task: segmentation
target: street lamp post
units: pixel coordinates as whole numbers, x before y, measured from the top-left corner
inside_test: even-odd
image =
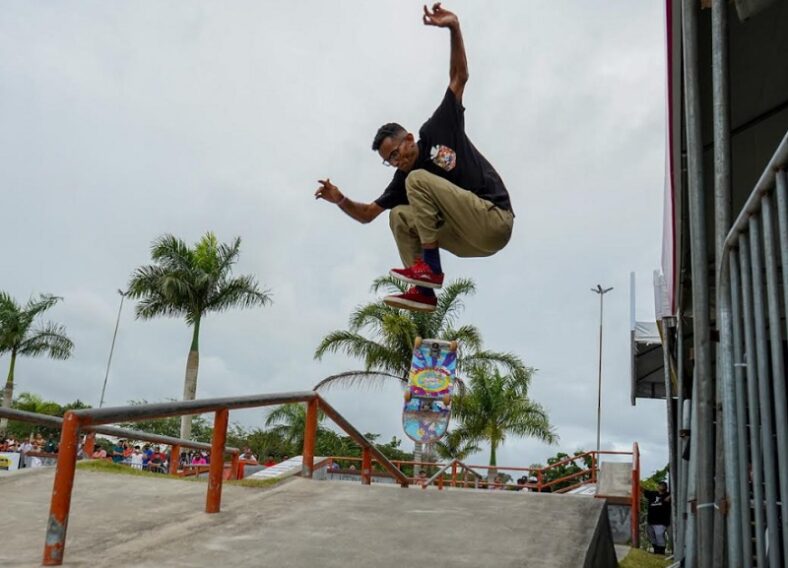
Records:
[[[613,287],[605,288],[598,284],[596,288],[592,288],[591,291],[599,295],[600,303],[599,338],[599,351],[598,374],[598,396],[597,419],[596,459],[596,466],[599,467],[600,455],[601,410],[601,397],[602,375],[602,352],[603,330],[603,302],[605,294],[613,290]]]
[[[108,378],[115,344],[120,320],[123,303],[125,298],[126,292],[119,289],[117,291],[121,298],[111,345],[111,347],[108,359],[105,376],[101,392],[99,407],[100,409],[103,405]]]

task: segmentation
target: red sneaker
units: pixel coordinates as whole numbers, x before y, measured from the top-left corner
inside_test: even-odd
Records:
[[[429,265],[420,258],[416,258],[414,264],[408,268],[400,269],[390,269],[390,275],[401,280],[413,285],[436,289],[441,288],[444,280],[444,275],[434,273]]]
[[[434,295],[430,296],[422,293],[416,287],[412,287],[402,294],[385,296],[383,300],[386,305],[397,308],[423,312],[432,312],[436,309],[437,299]]]

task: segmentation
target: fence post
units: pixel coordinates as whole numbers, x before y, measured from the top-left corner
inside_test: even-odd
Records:
[[[85,459],[91,459],[93,454],[95,450],[95,432],[91,432],[86,435],[84,444],[83,448],[83,452]]]
[[[229,414],[229,410],[225,408],[216,411],[213,429],[213,435],[211,445],[211,450],[210,463],[206,509],[206,513],[218,513],[220,509],[222,485],[223,481],[224,457]]]
[[[367,485],[371,485],[371,474],[372,458],[371,451],[366,446],[362,451],[361,478],[362,484]]]
[[[177,475],[180,458],[180,453],[181,447],[177,444],[171,446],[171,452],[169,466],[169,474],[173,475]]]
[[[231,464],[230,479],[238,480],[243,479],[244,471],[244,466],[240,462],[240,454],[234,451],[231,455]]]
[[[47,526],[43,560],[43,566],[62,565],[65,549],[65,541],[76,465],[80,423],[78,418],[70,411],[65,414],[62,425],[59,449],[48,522]]]
[[[306,419],[304,439],[302,465],[302,477],[308,478],[312,478],[314,466],[314,455],[316,439],[319,407],[319,400],[315,398],[307,402]]]

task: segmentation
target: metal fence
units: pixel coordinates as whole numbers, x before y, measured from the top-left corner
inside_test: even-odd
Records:
[[[409,483],[407,477],[395,466],[366,438],[329,404],[313,391],[295,392],[197,400],[118,407],[109,407],[71,411],[67,412],[62,421],[60,444],[44,547],[43,565],[62,565],[65,550],[66,536],[76,466],[79,434],[81,430],[95,430],[105,424],[121,421],[132,422],[148,419],[215,412],[211,445],[211,455],[216,456],[224,454],[230,410],[261,407],[290,403],[307,403],[302,475],[312,478],[319,411],[331,419],[362,447],[362,484],[371,483],[371,469],[373,457],[405,488]],[[223,460],[215,459],[209,465],[206,505],[206,513],[218,513],[220,509],[224,466]]]
[[[128,429],[110,426],[84,426],[83,430],[89,432],[84,445],[84,455],[89,458],[93,453],[95,438],[95,434],[102,434],[118,438],[171,446],[169,474],[176,474],[179,464],[180,452],[182,448],[205,450],[211,450],[210,444]],[[6,408],[0,408],[0,417],[12,420],[36,424],[60,430],[64,421],[60,417]],[[225,453],[231,455],[231,465],[232,477],[237,476],[238,465],[240,450],[234,447],[225,447]]]
[[[720,341],[719,361],[720,393],[723,412],[723,441],[725,468],[729,565],[751,567],[755,558],[757,566],[783,567],[788,557],[788,410],[786,398],[785,349],[784,337],[788,334],[786,311],[788,300],[788,135],[786,134],[726,238],[718,270],[718,290]]]

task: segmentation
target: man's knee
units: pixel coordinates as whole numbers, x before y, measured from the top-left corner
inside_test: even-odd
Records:
[[[406,191],[409,195],[412,191],[425,188],[430,182],[436,176],[424,169],[419,169],[411,171],[407,176],[405,183]]]

